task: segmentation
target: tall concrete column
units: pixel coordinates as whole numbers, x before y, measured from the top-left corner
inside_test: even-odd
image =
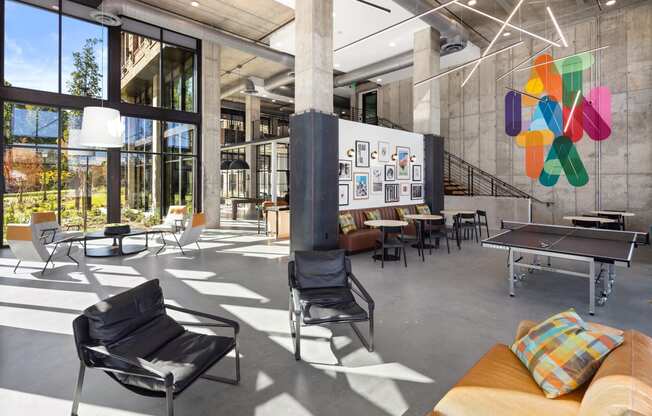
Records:
[[[299,113],[309,110],[313,110],[331,114],[333,109],[333,0],[302,0],[296,2],[295,13],[296,22],[295,37],[295,112]]]
[[[338,228],[338,141],[338,119],[333,114],[333,23],[332,18],[333,0],[302,0],[296,2],[295,15],[296,22],[295,47],[295,102],[296,114],[291,117],[290,186],[291,250],[323,250],[337,248]]]
[[[261,101],[259,97],[250,95],[247,95],[245,99],[245,140],[248,141],[259,139],[260,137]]]
[[[413,126],[414,132],[426,134],[431,134],[438,135],[440,132],[440,93],[439,80],[434,80],[413,88]],[[439,32],[432,28],[427,28],[419,31],[414,34],[414,50],[413,81],[416,83],[429,77],[437,74],[440,70],[440,36]]]
[[[220,46],[216,43],[204,40],[202,44],[202,154],[201,174],[202,178],[202,206],[206,217],[207,227],[212,228],[219,227],[220,221],[221,180],[220,167],[220,123],[221,113],[220,56]]]

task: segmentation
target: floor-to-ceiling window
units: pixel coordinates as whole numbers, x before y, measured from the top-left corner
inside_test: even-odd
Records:
[[[32,212],[50,210],[56,212],[63,227],[86,229],[100,228],[110,219],[145,224],[157,222],[170,204],[184,204],[193,209],[198,209],[196,198],[200,184],[197,177],[200,143],[199,128],[201,117],[197,103],[199,43],[196,39],[122,17],[122,28],[107,28],[88,20],[91,9],[68,0],[0,0],[3,36],[0,95],[3,118],[1,143],[4,186],[0,206],[3,223],[27,223]],[[70,143],[71,131],[81,128],[83,108],[92,105],[104,105],[119,109],[123,116],[124,135],[122,148],[117,150],[84,148],[79,142]]]

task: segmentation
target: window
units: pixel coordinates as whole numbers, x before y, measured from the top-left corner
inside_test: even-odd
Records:
[[[193,192],[193,182],[195,166],[195,158],[178,155],[164,155],[164,162],[165,184],[164,188],[165,198],[165,210],[171,205],[186,205],[192,212]]]
[[[5,43],[4,48],[5,58],[5,85],[54,92],[59,92],[59,40],[59,24],[58,13],[12,0],[5,0]]]
[[[267,199],[271,198],[271,148],[272,148],[271,144],[264,144],[256,146],[256,153],[257,161],[256,165],[257,177],[257,198]]]
[[[59,110],[55,108],[23,104],[11,103],[6,103],[4,108],[5,124],[4,136],[6,144],[21,144],[44,145],[56,147],[59,135]]]
[[[121,203],[122,221],[137,225],[152,225],[160,222],[160,202],[159,198],[161,185],[159,156],[151,153],[122,153],[121,158]]]
[[[101,98],[106,98],[108,66],[107,51],[107,29],[97,24],[65,15],[61,19],[61,51],[59,45],[59,1],[42,0],[35,2],[39,7],[13,0],[5,0],[5,85],[43,91]],[[61,63],[61,73],[59,73],[59,63]]]
[[[122,32],[121,37],[121,97],[123,102],[158,107],[160,106],[160,80],[159,75],[160,53],[161,44],[157,41],[143,36]]]
[[[248,170],[229,170],[221,170],[222,182],[222,196],[226,198],[237,197],[247,197],[247,178]],[[246,161],[245,147],[225,150],[221,152],[221,162],[231,162],[238,159]]]
[[[195,105],[194,77],[195,69],[195,55],[193,51],[170,45],[163,45],[162,54],[163,86],[163,107],[183,111],[194,111]]]
[[[107,98],[108,82],[108,67],[107,46],[108,30],[99,25],[68,16],[62,16],[62,93],[73,95],[100,98]]]

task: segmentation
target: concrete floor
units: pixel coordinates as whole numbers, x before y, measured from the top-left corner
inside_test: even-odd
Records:
[[[520,319],[541,319],[572,306],[587,318],[588,287],[585,279],[536,272],[518,286],[515,299],[507,295],[505,253],[466,242],[460,252],[455,247],[449,255],[441,249],[421,262],[413,248],[408,252],[409,268],[388,263],[383,271],[367,254],[353,256],[354,271],[376,300],[376,353],[367,353],[348,326],[304,330],[303,362],[296,362],[291,353],[287,311],[287,242],[274,242],[240,227],[206,232],[201,251],[189,250],[184,257],[178,250],[169,249],[157,257],[150,251],[129,257],[101,260],[87,259],[78,270],[70,264],[40,277],[35,268],[24,268],[13,274],[14,260],[7,249],[0,252],[0,410],[1,415],[68,415],[78,366],[71,335],[71,320],[85,307],[151,278],[160,278],[167,300],[192,309],[223,315],[241,321],[242,383],[236,387],[200,380],[175,401],[178,415],[423,415],[490,346],[498,342],[509,343]],[[652,335],[652,249],[644,246],[637,251],[632,269],[620,269],[615,289],[606,307],[599,307],[593,320],[622,328],[635,328]],[[79,415],[164,415],[163,400],[137,396],[118,385],[102,372],[87,372]],[[232,358],[213,369],[216,374],[230,374]]]

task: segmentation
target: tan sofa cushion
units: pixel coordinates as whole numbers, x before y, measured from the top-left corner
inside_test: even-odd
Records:
[[[579,416],[652,416],[652,338],[637,331],[630,330],[625,332],[625,340],[623,344],[607,356],[588,387],[580,409]]]
[[[528,371],[506,345],[497,344],[486,353],[442,399],[437,405],[434,410],[433,416],[547,416],[576,416],[579,411],[580,405],[585,388],[581,388],[571,393],[555,399],[547,399]]]

